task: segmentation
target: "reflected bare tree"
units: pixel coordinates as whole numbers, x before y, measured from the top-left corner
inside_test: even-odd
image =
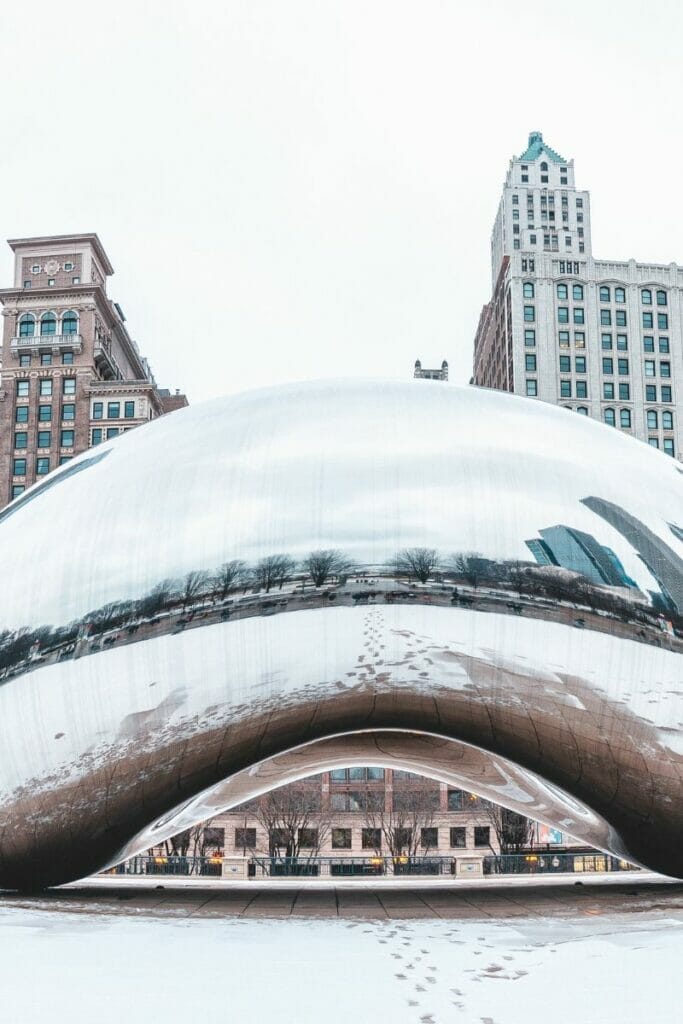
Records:
[[[276,584],[280,589],[291,578],[296,568],[296,562],[286,554],[276,554],[260,559],[254,568],[253,577],[257,585],[268,593]]]
[[[322,587],[331,577],[335,577],[344,583],[355,564],[337,549],[325,549],[311,552],[302,563],[302,568],[308,573],[315,587]]]
[[[180,593],[183,611],[185,611],[191,604],[195,603],[200,596],[205,594],[209,588],[210,580],[208,572],[204,571],[191,571],[184,576],[181,584]]]
[[[415,857],[422,844],[423,830],[432,826],[439,799],[439,787],[425,777],[394,790],[391,806],[387,808],[382,795],[368,790],[365,805],[365,821],[375,839],[375,852],[381,856],[383,844],[392,857]]]
[[[249,581],[249,573],[247,565],[243,560],[233,559],[222,564],[213,578],[213,590],[215,597],[219,600],[225,600],[233,591],[245,586]]]
[[[426,583],[439,566],[439,556],[436,549],[423,547],[414,547],[404,549],[397,554],[393,563],[393,567],[398,575],[404,575],[411,579],[416,579],[422,583]]]

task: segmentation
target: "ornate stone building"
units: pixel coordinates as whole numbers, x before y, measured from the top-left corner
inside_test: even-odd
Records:
[[[8,241],[15,255],[14,286],[0,290],[4,318],[0,415],[0,508],[21,494],[26,488],[85,449],[187,403],[185,396],[158,390],[151,370],[128,331],[122,308],[107,296],[107,280],[114,270],[96,233],[17,239]]]

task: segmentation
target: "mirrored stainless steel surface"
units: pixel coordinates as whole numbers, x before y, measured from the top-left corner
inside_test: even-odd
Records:
[[[683,822],[683,477],[676,461],[591,420],[531,400],[436,382],[326,381],[248,393],[180,411],[92,450],[60,469],[0,513],[0,555],[8,585],[0,597],[0,885],[32,888],[81,876],[287,778],[347,762],[404,765],[500,799],[599,846],[663,872],[683,876],[680,836]]]

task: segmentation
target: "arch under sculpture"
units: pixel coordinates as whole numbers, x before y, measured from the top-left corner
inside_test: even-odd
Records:
[[[275,785],[334,765],[359,763],[408,767],[493,798],[627,859],[681,878],[683,739],[683,482],[680,464],[611,428],[536,401],[438,382],[327,381],[252,392],[182,410],[92,449],[56,471],[1,512],[0,675],[0,886],[32,889],[84,876]]]

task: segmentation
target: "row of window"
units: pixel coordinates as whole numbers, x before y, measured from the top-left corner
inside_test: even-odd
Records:
[[[675,446],[673,438],[663,438],[662,447],[664,453],[673,457],[675,454]],[[648,444],[651,446],[659,449],[660,447],[659,439],[656,437],[648,437]]]
[[[32,286],[32,282],[29,278],[23,281],[23,289],[30,289]],[[71,282],[74,286],[80,284],[81,282],[80,276],[74,276],[71,278]],[[55,286],[55,278],[48,278],[47,283],[48,287],[52,287]]]
[[[53,404],[38,405],[38,421],[43,422],[48,422],[52,420],[53,414]],[[15,411],[15,423],[22,424],[29,422],[29,405],[17,405]],[[76,406],[72,403],[63,403],[61,410],[61,421],[71,421],[75,420],[75,414]]]
[[[74,265],[73,261],[66,261],[63,265],[63,270],[68,273],[74,269]],[[36,263],[31,266],[31,273],[36,274],[40,273],[42,269],[41,264]]]
[[[257,842],[257,829],[252,827],[237,827],[234,832],[234,846],[236,850],[255,849]],[[346,827],[333,827],[330,831],[331,849],[348,850],[353,848],[353,829]],[[365,827],[360,829],[361,837],[361,848],[377,852],[382,850],[383,837],[381,828]],[[310,827],[298,829],[298,846],[303,849],[318,848],[320,842],[319,829]],[[420,829],[420,844],[423,849],[437,848],[439,844],[439,828],[431,826],[427,826]],[[462,849],[467,847],[467,828],[463,825],[449,828],[449,846],[453,849]],[[490,826],[473,826],[473,846],[481,848],[491,848]],[[271,847],[286,846],[288,838],[286,834],[280,835],[278,829],[272,829],[269,838]],[[409,846],[412,838],[411,828],[402,829],[404,845]]]
[[[107,402],[107,419],[117,419],[121,418],[121,404],[119,401]],[[92,411],[92,418],[96,420],[104,418],[104,403],[100,401],[93,402]],[[124,401],[124,418],[129,419],[135,417],[135,401]]]
[[[19,355],[19,366],[22,368],[31,366],[32,362],[32,353],[23,353]],[[44,352],[39,354],[39,364],[42,366],[48,366],[53,364],[53,354]],[[62,365],[73,365],[73,358],[74,354],[71,351],[61,352],[61,361]]]
[[[600,326],[608,326],[627,327],[626,309],[613,311],[608,308],[600,308]],[[585,308],[581,306],[574,306],[571,310],[571,320],[576,325],[586,325]],[[536,310],[534,305],[526,304],[523,307],[523,318],[525,323],[534,323],[536,319]],[[559,324],[568,324],[570,320],[570,308],[566,306],[557,306],[557,319]],[[657,330],[666,331],[669,327],[668,313],[657,313]],[[654,329],[654,314],[645,310],[642,314],[642,326],[646,329]],[[532,298],[533,285],[528,284],[523,287],[531,289],[529,294]]]
[[[78,314],[71,309],[63,313],[60,321],[54,312],[46,312],[38,319],[34,314],[28,313],[21,316],[19,320],[19,337],[36,337],[36,327],[39,326],[39,336],[53,336],[59,333],[63,335],[78,334]],[[58,321],[61,323],[61,331],[57,331]]]
[[[105,432],[104,428],[93,428],[91,431],[91,447],[101,443],[105,439],[110,439],[117,436],[120,432],[119,427],[108,427]]]
[[[52,441],[52,430],[38,430],[36,436],[36,444],[38,449],[47,449],[51,447]],[[60,447],[65,448],[72,448],[74,445],[74,429],[64,429],[60,431]],[[19,450],[28,448],[28,431],[15,431],[14,438],[14,449]]]
[[[548,193],[545,189],[540,196],[541,205],[554,205],[555,201],[555,197],[552,192]],[[526,191],[527,205],[533,205],[534,195],[532,191]],[[568,196],[566,192],[561,195],[561,203],[563,207],[568,207]],[[575,203],[577,209],[583,209],[583,197],[576,197]],[[512,197],[512,205],[519,206],[519,195],[515,192]]]
[[[39,386],[38,391],[39,395],[45,397],[53,395],[53,378],[43,378],[38,381]],[[62,380],[62,395],[76,395],[76,377],[64,377]],[[30,397],[30,379],[18,379],[16,382],[16,397]]]

